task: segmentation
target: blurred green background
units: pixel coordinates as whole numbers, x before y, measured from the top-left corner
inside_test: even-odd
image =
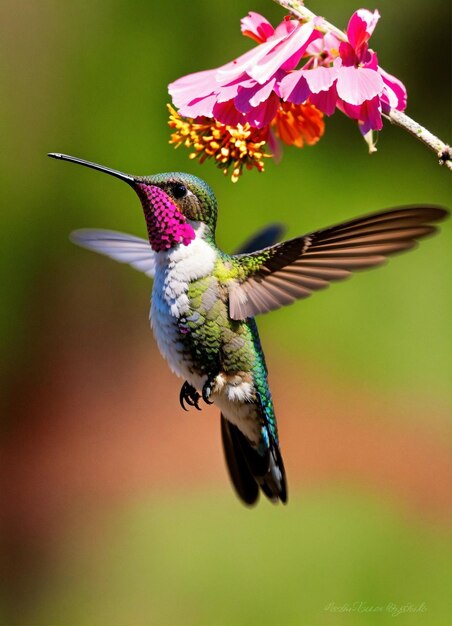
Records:
[[[133,173],[185,170],[204,177],[215,190],[221,206],[217,240],[230,251],[260,226],[275,220],[287,223],[289,237],[388,206],[424,202],[450,205],[450,173],[436,164],[434,155],[401,130],[386,124],[371,158],[354,124],[339,114],[326,121],[326,135],[315,148],[286,149],[281,165],[268,162],[265,173],[247,172],[235,186],[208,162],[202,167],[168,145],[166,84],[183,74],[219,65],[247,50],[252,43],[240,36],[239,21],[249,10],[261,11],[276,25],[285,13],[271,1],[192,2],[0,0],[1,149],[1,305],[2,421],[4,578],[1,625],[231,625],[442,624],[450,623],[450,538],[451,294],[451,224],[445,223],[441,234],[377,272],[371,272],[260,320],[289,480],[289,505],[283,509],[264,502],[248,511],[234,498],[223,465],[216,410],[184,415],[178,405],[179,381],[166,370],[147,326],[150,281],[136,272],[71,246],[67,233],[78,227],[105,227],[143,235],[145,230],[139,205],[126,185],[105,176],[46,158],[47,151],[65,152]],[[371,41],[384,68],[404,80],[409,96],[408,113],[446,141],[450,138],[450,5],[442,0],[399,2],[379,1],[382,18]],[[358,4],[325,0],[307,6],[343,28]],[[394,618],[389,603],[407,611]]]

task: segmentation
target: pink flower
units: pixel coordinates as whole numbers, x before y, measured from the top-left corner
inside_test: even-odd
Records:
[[[260,14],[251,12],[241,20],[241,32],[258,44],[251,50],[220,67],[184,76],[169,85],[169,92],[178,111],[171,110],[170,126],[175,129],[170,142],[195,148],[190,158],[212,158],[226,172],[233,163],[233,180],[237,179],[244,166],[263,170],[264,145],[268,145],[276,159],[278,152],[278,139],[291,146],[313,145],[324,133],[323,114],[331,115],[338,109],[357,122],[371,151],[375,149],[372,131],[382,129],[382,114],[394,109],[406,109],[406,91],[402,82],[379,67],[376,53],[369,48],[369,41],[380,17],[378,12],[359,9],[350,18],[345,36],[333,28],[324,34],[321,30],[329,27],[318,17],[304,21],[287,17],[275,28]]]
[[[327,52],[325,59],[328,64],[311,68],[309,63],[302,69],[289,74],[282,79],[280,86],[280,93],[283,99],[297,104],[308,100],[327,115],[331,115],[337,107],[348,116],[358,121],[362,133],[366,134],[370,130],[380,130],[382,126],[381,112],[394,108],[402,110],[406,107],[406,90],[402,83],[379,67],[376,53],[369,49],[368,42],[379,18],[378,11],[371,12],[361,8],[352,15],[347,28],[348,41],[340,43],[337,58],[329,65],[334,52]]]
[[[212,117],[224,124],[234,126],[247,123],[254,128],[263,128],[269,125],[276,114],[280,103],[279,82],[287,72],[295,68],[311,43],[321,36],[314,22],[303,24],[296,20],[284,20],[275,30],[265,18],[256,13],[250,13],[242,21],[242,32],[260,43],[256,47],[229,63],[218,68],[189,75],[177,80],[169,85],[169,91],[180,115],[191,118],[204,117]]]

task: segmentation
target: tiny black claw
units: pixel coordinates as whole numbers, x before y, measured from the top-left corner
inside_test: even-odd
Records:
[[[184,403],[186,391],[186,384],[185,382],[181,388],[181,389],[179,398],[181,407],[184,411],[188,411],[188,409],[186,408]]]
[[[213,403],[214,402],[209,399],[211,395],[212,391],[210,383],[209,379],[204,385],[202,391],[202,397],[205,403],[212,405]]]
[[[209,397],[205,394],[203,394],[203,399],[206,404],[212,405],[213,403],[213,401],[209,400]]]
[[[180,403],[182,407],[185,411],[189,411],[188,410],[185,405],[186,402],[190,406],[194,406],[197,410],[201,410],[198,403],[201,396],[200,395],[195,388],[186,381],[185,381],[181,388],[180,395]]]

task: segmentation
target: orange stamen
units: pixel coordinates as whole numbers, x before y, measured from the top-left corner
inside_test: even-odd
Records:
[[[310,145],[316,144],[324,132],[324,126],[323,113],[318,110],[314,105],[307,103],[297,105],[287,102],[281,102],[280,107],[272,123],[275,128],[277,136],[288,145],[294,145],[300,148],[305,144]]]

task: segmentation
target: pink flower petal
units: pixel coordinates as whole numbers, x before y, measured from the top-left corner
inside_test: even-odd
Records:
[[[246,72],[249,74],[248,69],[254,66],[267,55],[282,41],[287,37],[287,35],[278,39],[273,39],[265,42],[250,50],[233,61],[217,69],[216,79],[218,83],[222,84],[229,83],[237,78],[242,74]]]
[[[369,52],[368,57],[364,65],[365,68],[374,69],[372,70],[378,71],[378,58],[376,53],[372,50],[370,51]]]
[[[179,114],[184,117],[195,118],[203,116],[208,117],[212,117],[213,112],[213,108],[217,100],[216,94],[211,94],[211,95],[202,97],[200,98],[196,98],[189,103],[179,107]]]
[[[196,98],[212,94],[218,86],[215,80],[215,75],[218,69],[213,69],[187,75],[169,84],[168,89],[169,93],[172,97],[174,105],[179,108]]]
[[[300,104],[306,101],[310,94],[310,91],[305,76],[306,71],[300,70],[292,72],[283,78],[279,86],[279,91],[283,100],[291,102],[295,104]]]
[[[337,93],[336,86],[334,83],[331,88],[327,91],[320,92],[317,94],[311,94],[309,101],[321,111],[325,114],[329,116],[333,114],[335,110],[338,98]]]
[[[347,116],[360,122],[360,130],[364,136],[369,130],[381,130],[382,126],[382,121],[380,107],[380,99],[376,97],[371,100],[367,101],[360,105],[352,105],[339,99],[338,106]]]
[[[361,18],[367,24],[367,28],[368,38],[372,35],[375,28],[380,18],[380,14],[378,10],[372,12],[366,9],[359,9],[356,13],[360,19]]]
[[[347,42],[341,42],[339,46],[339,50],[341,61],[344,66],[354,66],[358,64],[359,60],[357,56],[353,47]]]
[[[310,43],[306,50],[306,54],[310,56],[317,56],[321,54],[325,51],[324,37],[317,39]]]
[[[353,14],[349,21],[347,28],[347,36],[350,43],[356,52],[362,47],[362,45],[368,41],[377,23],[380,16],[378,11],[371,12],[365,9],[360,9]]]
[[[311,92],[316,93],[329,90],[332,85],[337,78],[340,70],[335,67],[321,67],[321,66],[314,69],[302,71]]]
[[[287,37],[293,30],[299,26],[299,21],[297,20],[284,19],[275,29],[275,37]]]
[[[246,114],[244,119],[253,127],[258,128],[263,128],[269,125],[274,118],[280,105],[279,97],[272,93],[268,99],[264,101],[256,107],[250,109],[248,113]]]
[[[338,74],[337,87],[338,96],[346,102],[353,105],[359,105],[368,100],[369,100],[382,93],[384,86],[383,80],[379,74],[375,71],[367,68],[341,67]]]
[[[219,103],[228,101],[236,97],[240,89],[253,87],[256,84],[254,80],[250,79],[246,74],[243,74],[235,80],[228,84],[218,88],[217,100]]]
[[[244,114],[240,112],[236,109],[234,104],[234,100],[230,100],[230,101],[222,103],[218,103],[214,105],[213,110],[213,117],[221,123],[226,125],[235,126],[239,124],[244,124],[246,120]]]
[[[310,44],[306,50],[306,54],[313,56],[317,56],[323,53],[326,53],[327,58],[324,59],[324,63],[336,56],[341,42],[335,34],[328,32],[318,39],[314,41]]]
[[[314,30],[314,25],[309,22],[294,29],[290,35],[269,53],[262,57],[256,64],[249,68],[248,72],[251,77],[261,84],[265,82],[292,57],[297,53],[299,59],[304,53],[308,45],[315,39],[321,36],[319,32]]]
[[[339,48],[340,43],[341,43],[339,39],[334,33],[329,32],[324,35],[323,39],[324,43],[324,49],[328,52],[333,51],[337,51]]]
[[[400,80],[386,72],[379,66],[378,71],[384,81],[385,85],[382,97],[382,101],[391,108],[403,111],[407,105],[407,92],[405,86]]]
[[[362,105],[363,109],[361,113],[362,121],[360,124],[360,130],[363,135],[367,134],[369,130],[373,130],[378,131],[382,129],[383,125],[379,100],[380,99],[376,97],[370,101],[366,102]]]
[[[253,81],[254,85],[250,88],[241,88],[239,91],[237,96],[234,101],[236,108],[243,113],[248,113],[250,109],[257,106],[269,98],[273,90],[276,80],[273,78],[263,86]]]
[[[268,20],[258,13],[250,11],[246,17],[242,18],[241,23],[241,30],[243,35],[247,36],[260,43],[267,41],[275,32],[273,27]]]
[[[280,84],[280,93],[282,98],[295,104],[300,104],[304,102],[309,98],[310,102],[325,114],[330,115],[334,112],[336,106],[337,94],[335,84],[339,69],[335,67],[326,68],[320,67],[312,70],[300,70],[293,72],[284,78]]]
[[[273,90],[276,81],[273,77],[266,85],[262,86],[260,90],[256,91],[256,92],[250,100],[251,107],[255,107],[269,98]]]
[[[352,105],[344,101],[338,100],[337,105],[342,112],[349,117],[354,120],[359,120],[361,112],[361,105]]]

